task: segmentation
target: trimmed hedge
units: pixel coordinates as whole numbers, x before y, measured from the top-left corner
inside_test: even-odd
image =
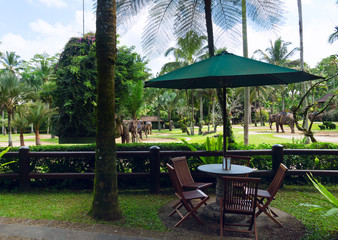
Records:
[[[50,173],[75,172],[81,173],[86,172],[93,172],[95,167],[95,158],[74,158],[70,157],[62,158],[32,158],[30,167],[32,172]],[[305,155],[301,156],[291,155],[284,155],[284,162],[288,168],[305,169],[325,169],[338,170],[337,156],[317,156]],[[65,188],[75,188],[80,189],[93,187],[93,181],[88,179],[72,179],[58,180],[44,179],[42,180],[32,180],[32,187],[44,187],[60,189]],[[149,151],[150,147],[156,145],[162,150],[173,151],[189,151],[191,150],[182,143],[144,143],[140,144],[134,143],[128,144],[117,144],[117,151]],[[126,158],[120,158],[117,160],[118,168],[118,172],[149,172],[150,160],[146,157],[130,157]],[[95,144],[89,144],[87,145],[56,145],[34,146],[30,147],[30,152],[53,151],[95,151]],[[301,144],[289,143],[284,145],[284,149],[338,149],[338,145],[330,143],[315,143],[307,145]],[[147,188],[149,185],[149,179],[125,179],[119,181],[119,189],[131,188]],[[272,168],[272,156],[253,156],[251,161],[252,167],[262,170],[268,170]],[[248,150],[269,149],[273,148],[271,144],[249,145],[242,145],[236,144],[230,144],[229,149],[234,150]],[[17,187],[16,183],[12,181],[3,180],[0,185],[4,189],[11,189]],[[4,172],[18,172],[19,167],[18,163],[13,163],[5,166]],[[286,178],[286,181],[299,182],[303,183],[307,180],[303,177],[294,176]],[[162,172],[166,171],[165,163],[169,162],[169,157],[161,159],[160,165]],[[320,181],[334,183],[338,180],[333,177],[322,177]],[[0,161],[0,164],[19,159],[15,159],[4,156]],[[205,150],[205,144],[193,144],[196,149]],[[161,186],[171,185],[167,181],[161,180]],[[13,147],[10,151],[18,151],[20,147]],[[192,166],[192,171],[197,170]],[[266,178],[268,182],[272,179]],[[6,148],[0,148],[1,151]]]

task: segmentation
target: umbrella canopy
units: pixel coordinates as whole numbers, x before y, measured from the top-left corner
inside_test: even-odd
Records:
[[[192,89],[216,88],[231,87],[229,88],[256,86],[286,84],[312,80],[322,78],[305,72],[278,66],[242,57],[225,52],[223,53],[185,67],[179,69],[151,80],[145,83],[145,87],[147,87],[181,89]]]
[[[223,88],[224,102],[225,100],[225,88],[229,87],[231,88],[269,85],[288,84],[312,80],[322,78],[305,72],[278,66],[238,56],[224,51],[223,53],[185,67],[179,69],[146,82],[145,83],[145,87],[180,89],[193,89],[216,88]],[[225,127],[223,127],[223,155],[226,156],[226,146],[225,135],[226,137]],[[226,116],[224,111],[223,120],[223,125],[225,122]]]

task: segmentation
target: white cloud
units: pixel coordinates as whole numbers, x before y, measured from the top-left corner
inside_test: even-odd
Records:
[[[59,36],[63,34],[63,33],[70,32],[72,30],[70,26],[65,26],[59,23],[52,25],[45,21],[41,19],[38,19],[38,20],[29,24],[29,27],[36,33],[44,35],[55,35]]]
[[[39,0],[39,2],[40,2],[48,7],[64,8],[68,6],[69,5],[65,2],[61,0]]]

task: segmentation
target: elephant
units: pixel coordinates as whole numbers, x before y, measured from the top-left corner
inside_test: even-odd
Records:
[[[289,125],[289,126],[291,129],[291,133],[295,133],[294,128],[294,122],[293,114],[285,112],[280,112],[282,113],[274,114],[270,114],[269,117],[270,129],[272,129],[272,123],[275,122],[276,122],[276,128],[278,133],[279,131],[279,126],[284,134],[284,132],[283,125]]]
[[[145,126],[143,122],[144,121],[137,120],[139,121],[130,121],[129,127],[129,131],[131,134],[132,138],[132,142],[136,142],[136,134],[138,134],[140,138],[141,139],[143,140],[142,136],[142,132],[144,132],[147,138],[146,124]]]
[[[147,121],[145,125],[146,128],[145,131],[146,136],[148,133],[148,135],[152,134],[152,123],[149,121]]]

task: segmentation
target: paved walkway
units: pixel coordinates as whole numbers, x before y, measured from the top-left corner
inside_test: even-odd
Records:
[[[154,238],[147,238],[135,236],[122,235],[118,234],[112,234],[93,232],[72,230],[52,227],[41,226],[37,226],[14,224],[0,224],[0,239],[30,239],[67,240],[128,240],[149,240]]]

